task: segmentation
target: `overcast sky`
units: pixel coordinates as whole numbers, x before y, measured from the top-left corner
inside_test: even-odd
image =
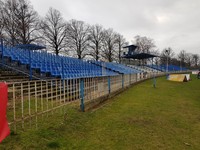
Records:
[[[60,11],[63,16],[66,20],[75,19],[84,21],[90,24],[100,24],[107,28],[113,28],[115,31],[120,33],[131,43],[136,35],[146,36],[154,39],[157,46],[160,51],[167,47],[172,47],[177,54],[181,50],[186,50],[187,52],[200,54],[200,0],[30,0],[34,8],[41,16],[45,16],[49,8],[52,7]]]

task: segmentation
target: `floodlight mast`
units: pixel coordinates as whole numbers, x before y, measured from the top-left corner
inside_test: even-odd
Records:
[[[168,73],[168,61],[169,51],[167,50],[165,51],[167,55],[167,60],[166,69],[166,73]]]

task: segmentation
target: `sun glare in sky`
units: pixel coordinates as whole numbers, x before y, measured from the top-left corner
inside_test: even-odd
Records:
[[[165,15],[158,15],[157,17],[156,15],[157,22],[160,23],[165,23],[169,21],[169,17]]]

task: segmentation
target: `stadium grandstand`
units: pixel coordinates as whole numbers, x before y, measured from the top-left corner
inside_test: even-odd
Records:
[[[30,44],[26,45],[21,45],[13,46],[1,45],[0,54],[1,57],[0,62],[0,81],[3,82],[2,86],[7,91],[8,97],[8,106],[7,113],[9,114],[8,119],[10,126],[16,130],[19,121],[21,123],[23,128],[26,121],[45,113],[52,112],[56,109],[63,108],[71,102],[79,102],[81,111],[84,111],[91,108],[105,100],[109,97],[123,90],[133,84],[144,80],[152,78],[154,79],[153,85],[155,88],[155,77],[166,75],[166,71],[170,72],[181,71],[185,70],[185,68],[181,68],[177,66],[169,65],[167,67],[163,65],[137,65],[123,64],[112,62],[106,62],[90,60],[83,60],[65,56],[61,56],[50,53],[43,49],[46,47]],[[136,57],[140,59],[144,58],[151,57],[153,55],[140,54]]]
[[[138,48],[138,47],[134,45],[124,46],[124,51],[122,57],[122,58],[126,60],[125,63],[128,66],[134,69],[136,69],[140,71],[149,73],[154,72],[172,72],[187,71],[187,68],[174,65],[169,64],[163,65],[165,64],[159,65],[157,65],[153,64],[153,59],[156,57],[161,57],[156,55],[148,53],[140,53],[135,50]],[[135,60],[134,64],[135,63],[139,63],[140,64],[136,65],[130,64],[130,60]],[[146,65],[148,64],[141,64],[142,61],[143,63],[145,59],[146,60],[152,64]]]
[[[139,73],[141,72],[137,70],[120,64],[114,63],[107,63],[91,61],[86,61],[70,57],[62,56],[57,56],[57,55],[40,50],[33,50],[31,51],[23,49],[12,47],[13,48],[7,47],[5,47],[3,51],[2,58],[4,59],[4,63],[9,64],[17,64],[19,69],[19,66],[21,66],[20,70],[22,71],[23,68],[24,73],[28,72],[28,68],[30,68],[35,71],[35,74],[38,78],[43,76],[47,77],[51,76],[52,77],[56,77],[64,79],[81,78],[90,77],[111,76],[115,76],[121,74]],[[29,51],[30,53],[30,58],[29,55]],[[105,66],[103,65],[101,64],[105,64]]]
[[[48,53],[47,51],[41,50],[31,50],[25,49],[26,47],[19,48],[19,46],[15,47],[10,47],[4,46],[3,51],[1,49],[1,59],[2,57],[1,63],[3,64],[1,68],[1,76],[4,76],[2,72],[7,72],[8,74],[12,74],[12,76],[18,78],[22,77],[22,79],[27,79],[27,76],[30,75],[30,69],[32,74],[33,79],[56,78],[68,79],[81,78],[92,77],[111,76],[115,76],[121,74],[135,74],[145,72],[149,73],[150,72],[165,72],[166,70],[171,71],[184,71],[188,69],[184,68],[180,68],[179,66],[169,65],[168,66],[164,65],[142,65],[138,66],[134,65],[126,65],[117,63],[109,62],[103,62],[91,60],[87,61],[75,58],[63,56],[58,56],[52,53]],[[141,55],[139,57],[145,58],[148,56],[139,54]],[[5,78],[0,79],[4,80]],[[7,77],[10,79],[11,77]]]

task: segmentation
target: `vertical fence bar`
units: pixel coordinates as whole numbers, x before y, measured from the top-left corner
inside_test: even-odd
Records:
[[[59,87],[58,87],[60,91],[59,92],[60,96],[59,94],[59,105],[63,104],[62,103],[62,80],[61,79],[57,81],[59,81]],[[63,107],[60,107],[60,111],[62,114]]]
[[[24,103],[23,94],[23,83],[21,83],[21,111],[22,115],[21,113],[22,117],[22,127],[24,130],[24,119],[23,121],[24,117],[24,105],[23,101]]]
[[[63,99],[65,105],[66,99],[66,95],[65,95],[68,84],[66,84],[66,80],[68,83],[68,80],[63,78],[62,80],[63,86],[62,90],[63,88],[63,92],[64,96],[63,94],[64,101]],[[63,107],[63,113],[65,116],[66,111],[65,113],[65,107]]]
[[[156,78],[154,73],[153,76],[153,87],[156,88]]]
[[[82,77],[80,80],[80,92],[81,96],[80,94],[81,98],[81,109],[83,113],[85,111],[84,104],[84,80]]]
[[[60,101],[60,105],[61,105],[62,95],[62,80],[59,80],[60,88],[60,97],[59,95],[60,99],[59,97]]]
[[[138,72],[136,75],[136,83],[138,80]]]
[[[76,79],[72,79],[71,85],[72,83],[71,90],[71,101],[74,101],[74,80]]]
[[[48,81],[46,81],[46,110],[48,110]]]
[[[124,87],[124,74],[122,74],[122,90]]]
[[[43,81],[41,81],[41,107],[42,113],[44,111],[43,104]]]
[[[92,85],[92,81],[90,77],[89,80],[89,86],[90,98],[89,98],[91,101],[92,97],[92,90],[91,89]]]
[[[34,86],[35,84],[35,112],[37,115],[37,109],[38,111],[37,106],[37,85],[36,80]]]
[[[111,85],[110,76],[108,76],[108,94],[112,93],[111,92]]]
[[[71,101],[71,88],[72,90],[71,86],[72,87],[71,83],[72,85],[71,80],[73,79],[69,79],[68,83],[69,81],[68,86],[68,92],[67,93],[68,97],[68,101]]]
[[[66,97],[65,92],[68,87],[68,80],[67,79],[65,80],[64,78],[63,80],[63,88],[64,98],[64,102],[65,104]],[[66,83],[67,80],[67,84]]]
[[[70,101],[71,90],[71,86],[70,82],[71,84],[71,79],[68,79],[67,82],[67,88],[66,86],[67,90],[67,101]]]
[[[38,104],[37,99],[37,82],[36,80],[34,84],[35,86],[35,121],[36,125],[35,123],[37,129],[38,116],[37,112],[38,110],[37,106],[38,108],[37,104],[38,106],[37,102]]]
[[[31,105],[30,92],[30,82],[28,82],[28,105],[29,109],[28,107],[29,111],[29,116],[31,116]]]
[[[15,100],[15,84],[13,82],[13,112],[14,126],[14,131],[16,134],[16,113]]]
[[[51,108],[53,108],[53,81],[51,79]],[[53,114],[53,111],[52,112]]]
[[[79,79],[76,79],[76,100],[80,99],[79,98],[79,96],[78,93],[79,93],[78,90],[79,90],[78,83]]]
[[[58,85],[57,81],[59,80],[56,80],[56,86],[55,84],[56,88],[55,86],[56,98],[56,107],[58,104],[57,105],[58,102],[58,97],[57,99],[58,93],[57,95],[58,91]]]

